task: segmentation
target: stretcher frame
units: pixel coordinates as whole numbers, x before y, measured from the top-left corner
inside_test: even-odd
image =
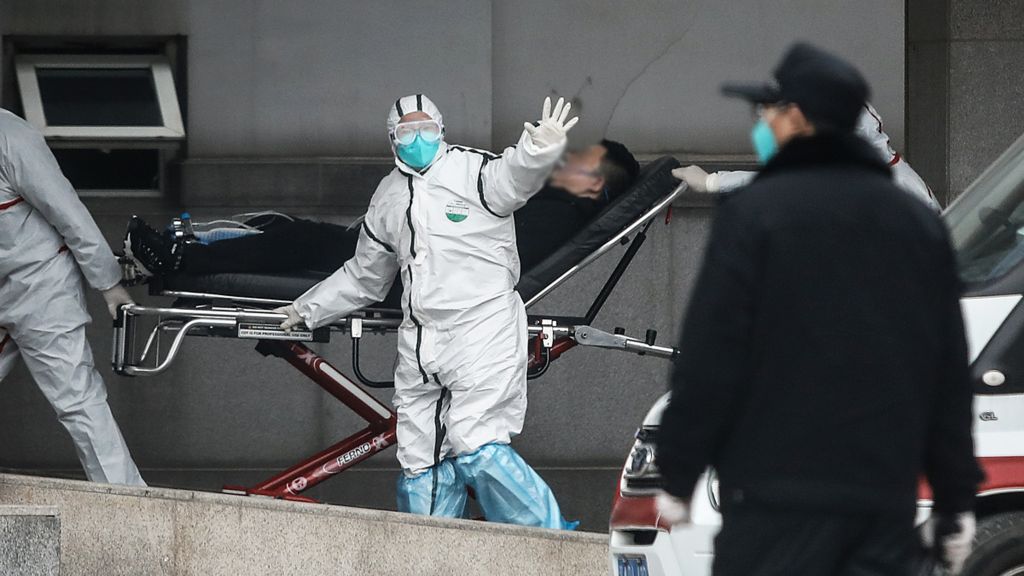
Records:
[[[112,364],[116,373],[125,376],[152,376],[166,371],[177,358],[187,336],[255,339],[258,353],[283,359],[367,422],[365,427],[289,468],[253,486],[224,486],[224,492],[313,502],[317,501],[302,494],[324,481],[359,464],[396,443],[397,414],[392,409],[369,394],[365,388],[389,388],[393,383],[372,381],[359,368],[359,343],[365,333],[396,333],[402,322],[402,311],[366,309],[320,329],[285,332],[277,327],[287,316],[269,310],[290,301],[171,290],[163,290],[160,295],[178,298],[174,306],[154,307],[135,304],[122,305],[114,322]],[[628,336],[619,327],[611,334],[590,326],[646,238],[647,231],[658,214],[671,208],[671,204],[686,187],[681,183],[584,259],[563,273],[525,303],[530,307],[619,244],[629,245],[583,318],[531,316],[528,329],[531,338],[528,373],[530,379],[542,376],[552,362],[577,344],[663,358],[674,358],[679,350],[655,344],[656,331],[648,330],[643,340]],[[352,341],[352,363],[358,384],[307,346],[304,342],[327,342],[334,333],[348,334]],[[135,344],[141,320],[156,321],[140,351]],[[170,339],[163,351],[165,334]]]

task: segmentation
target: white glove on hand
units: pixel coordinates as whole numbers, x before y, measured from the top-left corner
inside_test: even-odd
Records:
[[[578,116],[566,121],[571,105],[562,98],[558,100],[552,111],[550,97],[546,97],[543,106],[542,115],[538,127],[528,122],[523,125],[532,141],[539,149],[562,143],[566,137],[566,133],[578,122]]]
[[[280,327],[287,332],[289,332],[297,326],[304,324],[304,319],[300,316],[295,308],[292,304],[274,309],[273,312],[281,313],[286,315],[289,317],[281,323]]]
[[[944,525],[948,526],[947,519],[934,515],[922,526],[922,539],[926,547],[934,549],[936,545],[936,529],[945,532],[939,535],[938,550],[938,557],[944,566],[952,576],[959,574],[972,550],[972,545],[976,530],[976,520],[973,512],[965,512],[956,515],[952,520],[953,525],[944,530]]]
[[[672,526],[691,523],[689,501],[681,499],[663,491],[659,491],[656,496],[656,507],[661,518],[667,523]]]
[[[135,303],[123,285],[119,283],[114,286],[101,292],[106,304],[109,312],[112,318],[116,320],[118,310],[122,305]]]
[[[717,174],[710,174],[698,166],[693,165],[685,167],[677,168],[672,170],[672,176],[686,183],[689,189],[695,192],[702,193],[715,193],[719,191],[717,183]]]

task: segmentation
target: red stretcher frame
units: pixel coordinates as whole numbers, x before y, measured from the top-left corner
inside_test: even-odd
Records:
[[[253,486],[223,486],[226,493],[263,496],[296,501],[313,502],[318,500],[302,495],[305,491],[365,461],[396,443],[397,415],[390,407],[375,399],[361,386],[302,343],[271,340],[261,340],[257,348],[262,353],[282,358],[332,396],[367,422],[367,426],[318,453]],[[577,344],[569,337],[557,338],[545,354],[541,355],[540,338],[535,337],[527,371],[546,365]]]

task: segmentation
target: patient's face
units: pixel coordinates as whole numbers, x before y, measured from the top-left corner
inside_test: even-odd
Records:
[[[562,164],[553,171],[549,180],[551,186],[563,189],[576,196],[587,198],[597,198],[601,196],[605,183],[600,168],[602,160],[607,151],[602,145],[593,145],[584,149],[567,153]]]

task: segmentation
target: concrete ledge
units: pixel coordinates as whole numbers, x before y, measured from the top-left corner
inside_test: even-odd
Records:
[[[58,576],[60,569],[60,537],[61,533],[59,513],[57,507],[51,506],[0,505],[0,574],[26,576]]]
[[[84,482],[0,474],[0,504],[42,504],[60,507],[63,575],[72,576],[98,574],[163,575],[274,574],[308,572],[395,574],[600,574],[606,570],[607,535],[544,530],[461,520],[446,520],[380,511],[176,490],[99,485]]]
[[[29,506],[7,505],[0,505],[0,517],[33,516],[59,517],[59,509],[55,506]]]

